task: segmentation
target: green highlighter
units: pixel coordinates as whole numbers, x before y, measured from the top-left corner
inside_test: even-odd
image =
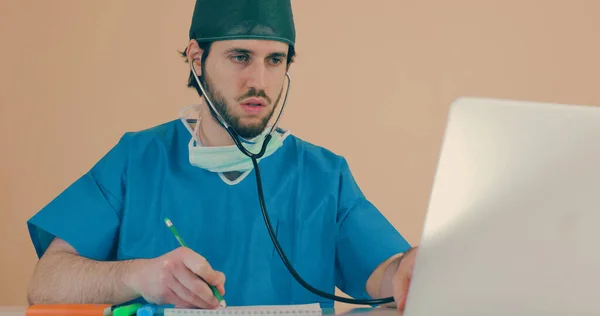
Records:
[[[179,243],[182,247],[188,247],[185,243],[172,223],[169,218],[165,218],[165,222],[167,226],[171,231]],[[218,300],[220,304],[221,307],[226,307],[226,302],[222,296],[220,294],[218,290],[215,286],[208,284],[211,289],[214,295]]]
[[[112,312],[112,316],[129,316],[134,315],[138,312],[136,311],[144,305],[140,303],[133,303],[135,304],[126,305],[115,308]]]

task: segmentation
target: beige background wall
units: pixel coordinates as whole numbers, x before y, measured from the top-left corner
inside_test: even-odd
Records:
[[[600,71],[600,1],[563,0],[559,1],[507,0],[405,1],[401,0],[294,0],[299,56],[291,71],[293,82],[289,103],[282,124],[302,137],[346,156],[362,188],[411,243],[418,243],[449,103],[459,95],[485,96],[600,105],[598,82]],[[24,222],[91,166],[116,142],[123,132],[145,128],[175,118],[179,109],[196,101],[195,92],[184,87],[188,71],[176,52],[186,46],[188,26],[193,6],[193,0],[162,1],[0,0],[0,237],[0,305],[25,304],[25,288],[36,260]]]

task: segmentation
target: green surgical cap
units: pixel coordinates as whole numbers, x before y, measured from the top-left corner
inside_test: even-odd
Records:
[[[290,0],[197,0],[195,5],[189,34],[190,40],[194,39],[200,42],[236,39],[261,39],[281,41],[291,45],[295,45],[295,28]]]

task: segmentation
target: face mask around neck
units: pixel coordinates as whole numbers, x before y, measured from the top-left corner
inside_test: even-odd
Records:
[[[192,165],[200,168],[219,173],[236,171],[243,172],[253,169],[252,159],[241,152],[236,145],[222,146],[214,146],[204,147],[198,139],[198,132],[201,118],[197,116],[197,121],[194,129],[192,129],[187,120],[194,114],[184,114],[190,109],[194,109],[198,110],[198,105],[193,105],[182,110],[180,117],[183,124],[190,133],[192,137],[188,145],[189,155],[189,160]],[[290,135],[290,131],[285,131],[283,135],[275,130],[268,144],[264,154],[259,161],[273,154],[282,146],[285,139]],[[248,142],[242,142],[244,147],[252,153],[258,153],[262,146],[265,137],[271,129],[268,126],[261,134]]]

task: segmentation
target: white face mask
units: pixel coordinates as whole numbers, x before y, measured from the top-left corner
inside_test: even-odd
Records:
[[[188,146],[189,152],[189,160],[192,165],[214,172],[226,172],[237,171],[244,172],[253,168],[252,160],[241,152],[236,145],[224,146],[214,146],[208,147],[202,146],[197,137],[200,124],[200,119],[199,117],[193,130],[186,120],[191,116],[184,113],[191,108],[199,109],[197,105],[193,105],[182,110],[180,117],[182,122],[191,134],[191,138]],[[275,130],[268,144],[264,154],[258,161],[271,155],[282,146],[285,139],[290,133],[287,130],[283,135]],[[246,149],[253,153],[258,153],[262,146],[265,136],[270,132],[270,127],[267,127],[260,135],[243,144]]]

